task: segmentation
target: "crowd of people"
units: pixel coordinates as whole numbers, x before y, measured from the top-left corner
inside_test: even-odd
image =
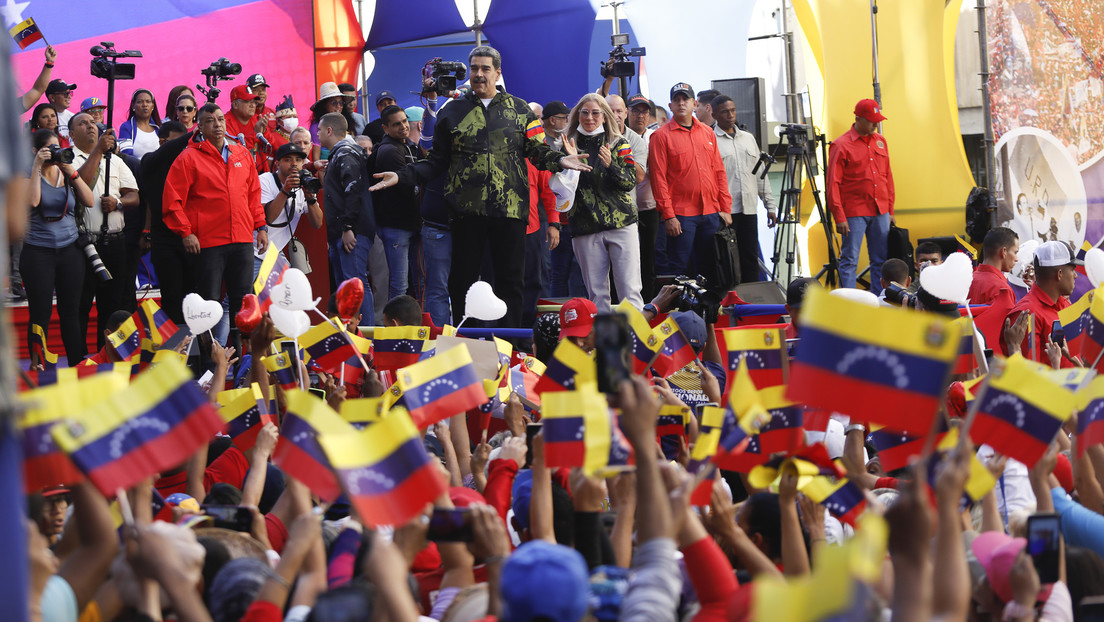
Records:
[[[670,89],[670,114],[643,95],[583,94],[576,104],[526,102],[499,89],[501,57],[485,45],[470,53],[470,91],[441,105],[427,81],[425,108],[401,109],[389,91],[376,95],[376,120],[355,112],[355,87],[326,83],[303,125],[290,97],[269,109],[267,80],[256,73],[232,90],[230,110],[198,101],[187,87],[172,89],[163,119],[149,90],[135,91],[128,120],[117,131],[100,126],[104,102],[92,96],[75,113],[68,110],[75,85],[48,80],[49,105],[32,116],[28,223],[18,265],[32,318],[26,339],[43,341],[55,298],[69,366],[86,359],[83,314],[95,298],[102,346],[93,363],[120,361],[115,344],[104,342],[135,310],[133,261],[148,247],[157,271],[165,314],[182,326],[185,294],[225,301],[227,326],[203,347],[196,367],[212,371],[209,398],[217,404],[224,389],[255,385],[276,415],[248,445],[217,435],[184,463],[155,474],[111,502],[91,481],[61,483],[28,495],[31,620],[45,622],[114,620],[249,621],[520,621],[773,619],[765,585],[804,586],[802,619],[1093,620],[1104,596],[1104,451],[1100,442],[1081,448],[1076,417],[1067,422],[1042,459],[1030,466],[963,441],[938,462],[927,447],[913,465],[885,470],[869,425],[834,412],[822,430],[804,430],[797,445],[820,446],[862,491],[871,520],[857,525],[833,503],[814,501],[788,466],[768,485],[726,468],[703,482],[693,456],[712,434],[703,421],[704,406],[740,403],[743,386],[709,313],[679,309],[680,290],[656,275],[689,274],[717,280],[716,232],[734,229],[741,281],[762,279],[756,230],[760,199],[770,225],[779,218],[769,186],[751,172],[760,148],[735,122],[735,105],[729,97],[679,82]],[[586,364],[605,347],[594,326],[619,301],[668,333],[677,329],[691,355],[674,373],[630,373],[605,396],[619,412],[612,437],[632,448],[633,468],[599,477],[549,464],[551,451],[572,439],[546,437],[538,404],[516,387],[488,425],[478,409],[454,414],[422,431],[421,449],[431,454],[448,489],[406,524],[372,525],[360,519],[350,492],[332,503],[271,461],[289,418],[287,382],[266,361],[279,337],[269,313],[239,333],[236,319],[271,244],[295,266],[295,231],[304,215],[313,228],[325,227],[332,282],[363,281],[364,300],[345,320],[350,333],[361,327],[444,327],[463,318],[471,283],[487,280],[506,307],[501,327],[533,326],[532,336],[504,354],[520,373],[562,364],[557,352],[578,350]],[[919,244],[913,265],[886,256],[886,234],[894,218],[892,177],[878,103],[866,99],[855,105],[855,126],[832,146],[827,202],[843,240],[843,295],[958,318],[958,305],[928,290],[947,254],[936,244]],[[1008,228],[994,228],[985,238],[969,292],[985,351],[1024,356],[1058,369],[1086,366],[1054,332],[1079,275],[1074,251],[1058,240],[1037,245],[1017,287],[1004,276],[1018,265],[1019,237]],[[887,549],[861,583],[839,576],[829,589],[847,591],[847,609],[813,614],[833,548],[847,546],[858,530],[868,530]],[[330,407],[392,394],[397,370],[351,369],[297,368]],[[1057,574],[1036,570],[1036,540],[1025,537],[1030,515],[1060,515]],[[788,284],[783,331],[793,350],[801,351],[803,303],[818,281],[803,277]],[[963,503],[976,454],[999,483],[976,502]],[[965,412],[963,386],[977,371],[954,377],[943,416],[953,428]],[[661,443],[667,407],[690,408],[679,441]],[[865,236],[872,262],[871,291],[855,295],[857,257]],[[556,313],[538,313],[537,300],[547,296],[569,298]],[[85,254],[91,246],[116,279],[103,281]],[[211,528],[219,506],[231,506],[239,520]],[[691,504],[692,492],[705,483],[709,502]],[[371,267],[382,246],[385,280]],[[56,155],[65,143],[74,159]]]

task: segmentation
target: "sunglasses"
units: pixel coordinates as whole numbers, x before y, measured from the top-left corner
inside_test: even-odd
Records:
[[[180,112],[192,112],[197,109],[196,108],[195,106],[177,106],[176,109]]]

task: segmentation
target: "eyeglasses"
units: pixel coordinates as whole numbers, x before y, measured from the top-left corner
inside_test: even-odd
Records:
[[[176,109],[180,112],[192,112],[197,109],[196,108],[195,106],[177,106]]]
[[[594,111],[583,109],[580,112],[580,116],[593,116],[598,117],[602,116],[602,111],[598,110]]]

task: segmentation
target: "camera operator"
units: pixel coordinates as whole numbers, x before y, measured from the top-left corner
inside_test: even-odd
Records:
[[[59,324],[69,366],[76,366],[83,357],[84,346],[78,312],[81,288],[85,273],[85,258],[76,243],[78,235],[75,213],[77,203],[94,204],[94,195],[72,164],[60,160],[53,154],[60,153],[57,134],[50,130],[38,130],[32,136],[35,158],[31,170],[28,190],[29,218],[21,255],[21,269],[27,294],[29,318],[27,333],[28,344],[31,338],[31,326],[38,325],[47,331],[53,310],[52,303],[56,291]]]
[[[880,287],[883,289],[878,299],[883,306],[915,306],[908,303],[916,298],[909,290],[912,284],[912,280],[908,265],[903,260],[896,258],[890,258],[882,264]]]
[[[307,214],[309,222],[313,228],[318,229],[322,227],[324,216],[315,194],[301,187],[301,172],[308,156],[298,145],[289,143],[283,145],[276,151],[273,171],[260,174],[261,201],[264,205],[266,219],[269,225],[269,241],[281,252],[291,239],[303,214]],[[254,255],[254,279],[258,273],[266,249],[256,248]]]
[[[116,142],[113,130],[105,130],[102,136],[90,113],[78,113],[68,122],[75,156],[74,163],[85,183],[90,185],[96,201],[81,210],[83,227],[108,271],[115,277],[106,282],[95,275],[91,264],[87,262],[79,310],[79,316],[86,336],[89,316],[94,298],[97,311],[97,349],[102,347],[108,318],[114,311],[126,308],[126,271],[127,251],[124,238],[124,212],[136,208],[139,202],[138,184],[132,172],[117,155],[111,163],[109,183],[105,184],[107,170],[105,154],[115,152]],[[106,218],[107,228],[102,227]]]

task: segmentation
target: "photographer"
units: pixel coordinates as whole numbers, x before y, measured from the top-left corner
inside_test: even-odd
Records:
[[[105,282],[96,275],[90,262],[86,262],[86,271],[79,310],[79,316],[86,336],[89,316],[95,298],[97,313],[97,350],[103,346],[108,317],[116,310],[126,309],[126,271],[127,251],[124,238],[124,212],[136,208],[139,202],[138,184],[133,174],[119,156],[113,158],[110,167],[110,180],[106,187],[104,181],[107,175],[105,154],[114,152],[116,143],[113,131],[108,130],[102,134],[89,113],[78,113],[69,122],[70,135],[74,148],[74,165],[79,167],[80,176],[91,188],[96,201],[82,208],[82,224],[104,265],[114,278]]]
[[[47,331],[52,313],[52,301],[56,289],[59,324],[69,366],[76,366],[83,357],[82,331],[78,319],[79,296],[85,272],[84,267],[85,259],[76,244],[78,234],[75,215],[76,203],[93,204],[94,195],[72,164],[62,161],[57,135],[49,130],[37,130],[32,137],[35,157],[31,170],[28,197],[30,211],[27,231],[24,237],[21,258],[21,266],[27,295],[29,318],[27,333],[28,343],[31,337],[31,327],[38,325]]]
[[[274,171],[260,174],[261,201],[264,205],[266,219],[269,225],[269,241],[281,252],[291,239],[302,215],[306,213],[311,226],[316,229],[321,229],[323,222],[323,213],[314,193],[301,188],[301,174],[307,155],[298,145],[290,143],[280,146],[275,155]],[[254,253],[254,279],[258,273],[266,249],[257,248]]]

